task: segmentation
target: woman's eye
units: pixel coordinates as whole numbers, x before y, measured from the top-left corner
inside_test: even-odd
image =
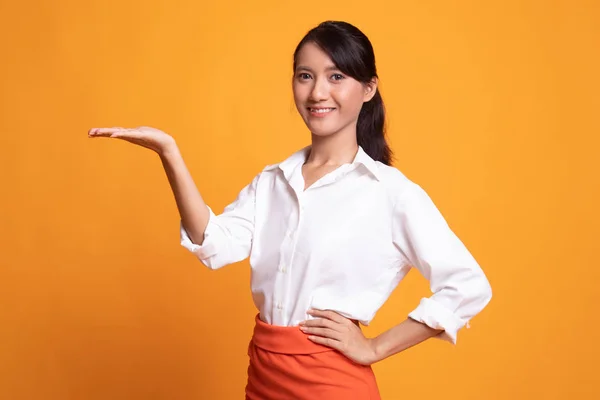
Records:
[[[310,74],[306,73],[301,73],[298,75],[300,79],[310,79]]]
[[[345,77],[343,75],[339,74],[336,74],[332,75],[332,78],[335,80],[341,80]]]

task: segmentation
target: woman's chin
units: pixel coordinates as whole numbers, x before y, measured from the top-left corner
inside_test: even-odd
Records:
[[[329,127],[329,128],[321,126],[315,126],[315,124],[307,124],[307,126],[311,133],[316,136],[323,137],[329,136],[333,134],[339,130],[334,128]]]

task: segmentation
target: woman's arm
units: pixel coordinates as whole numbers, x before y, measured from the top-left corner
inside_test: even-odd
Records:
[[[380,361],[390,356],[405,350],[430,338],[439,335],[443,330],[434,329],[423,323],[407,318],[406,320],[386,331],[376,337],[371,339],[371,343],[373,348],[374,362]]]
[[[143,126],[130,129],[120,127],[104,128],[91,128],[88,133],[89,138],[103,137],[120,139],[150,149],[158,154],[162,162],[175,198],[177,206],[183,225],[195,243],[201,244],[204,240],[204,233],[208,225],[210,212],[199,192],[184,162],[183,158],[173,137],[156,128]]]
[[[307,334],[309,340],[336,349],[352,360],[360,364],[369,365],[382,360],[392,355],[409,348],[444,331],[432,328],[425,324],[409,318],[400,324],[374,338],[366,338],[357,323],[331,310],[319,310],[311,309],[306,312],[315,318],[299,322],[300,330]]]
[[[442,333],[433,336],[456,345],[458,331],[464,326],[469,327],[469,321],[486,307],[492,296],[491,286],[484,272],[466,247],[450,227],[428,194],[418,185],[412,183],[399,198],[394,208],[393,223],[393,232],[394,242],[405,262],[417,269],[428,281],[433,294],[429,297],[423,297],[417,307],[408,314],[409,318],[436,330],[443,329]],[[405,331],[413,334],[418,328]]]
[[[129,129],[114,127],[112,128],[94,128],[89,131],[89,137],[105,137],[121,139],[151,149],[159,155],[163,165],[176,202],[180,217],[181,244],[196,255],[204,265],[212,269],[217,269],[229,264],[242,260],[249,256],[253,238],[255,193],[260,173],[240,192],[235,201],[227,206],[222,214],[217,216],[203,200],[186,166],[174,139],[169,135],[157,129],[149,127],[140,127]]]
[[[177,205],[181,220],[183,226],[193,243],[200,245],[204,242],[204,235],[209,219],[209,210],[197,188],[191,175],[185,163],[177,145],[174,142],[165,148],[163,152],[159,154]]]

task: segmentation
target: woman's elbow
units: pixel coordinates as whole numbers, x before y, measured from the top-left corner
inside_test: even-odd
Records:
[[[479,293],[480,303],[482,304],[481,308],[485,307],[491,300],[492,296],[492,288],[490,283],[486,276],[482,274],[479,285]]]

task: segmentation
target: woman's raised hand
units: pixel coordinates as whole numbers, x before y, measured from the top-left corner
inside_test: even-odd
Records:
[[[129,142],[152,150],[161,155],[173,146],[175,146],[175,140],[168,134],[158,129],[144,126],[133,128],[114,127],[110,128],[93,128],[89,130],[88,135],[89,138],[99,137],[118,138]]]

